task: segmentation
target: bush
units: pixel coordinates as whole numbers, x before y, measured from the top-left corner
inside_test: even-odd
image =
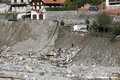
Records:
[[[92,29],[91,34],[94,36],[109,36],[110,34],[109,33],[105,33],[97,32],[93,30]]]
[[[91,28],[95,30],[97,33],[98,29],[98,25],[94,20],[93,23],[91,26]]]
[[[87,18],[85,21],[86,24],[90,24],[90,22]]]
[[[110,41],[113,42],[114,41],[116,36],[119,35],[120,35],[120,23],[114,23],[112,26],[111,33],[111,37]]]
[[[67,11],[72,10],[76,10],[76,8],[72,7],[53,7],[55,8],[50,7],[45,9],[48,11]]]
[[[23,15],[22,18],[23,19],[27,18],[27,15]]]
[[[64,24],[64,21],[61,21],[60,24],[62,26],[64,26],[65,22]]]

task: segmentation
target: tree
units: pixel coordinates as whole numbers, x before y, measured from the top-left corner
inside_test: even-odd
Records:
[[[79,7],[83,6],[88,3],[88,4],[97,5],[101,4],[101,0],[74,0],[73,3],[73,5],[71,6],[77,7],[75,6]],[[102,1],[105,2],[105,0]]]
[[[93,23],[91,27],[93,29],[97,32],[98,30],[98,25],[94,20]]]
[[[99,31],[102,32],[108,32],[109,27],[112,22],[112,18],[109,16],[110,15],[105,12],[101,12],[103,13],[99,13],[97,16],[96,21],[99,26]]]
[[[71,0],[65,0],[64,5],[65,6],[67,7],[72,5]]]

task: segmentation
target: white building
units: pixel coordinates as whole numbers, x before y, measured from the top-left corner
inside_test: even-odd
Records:
[[[106,5],[107,9],[120,9],[120,0],[106,0]]]
[[[36,20],[40,20],[45,19],[45,6],[42,0],[33,0],[31,3],[31,19]]]
[[[30,0],[11,0],[11,5],[10,3],[11,7],[11,12],[21,13],[22,12],[26,12],[27,5],[32,1]]]
[[[31,19],[36,20],[41,20],[42,18],[42,20],[46,18],[45,12],[46,13],[45,7],[58,7],[62,5],[60,4],[63,4],[65,0],[11,0],[11,9],[10,7],[11,12],[15,13],[19,13],[17,17],[17,19],[21,19],[24,14],[25,16],[25,12],[27,16],[27,12],[29,15],[30,13]]]
[[[66,1],[64,0],[33,0],[31,3],[31,19],[36,20],[46,19],[46,12],[45,8],[48,7],[58,7],[62,5],[60,4],[62,4]]]

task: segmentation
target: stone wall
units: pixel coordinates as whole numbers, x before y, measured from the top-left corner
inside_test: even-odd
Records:
[[[0,19],[6,19],[6,16],[4,15],[0,15]]]
[[[53,20],[53,19],[62,20],[71,20],[69,19],[76,20],[76,19],[79,20],[83,20],[87,18],[90,19],[94,19],[97,13],[96,12],[92,12],[88,11],[84,12],[70,11],[47,11],[46,14],[46,19]]]

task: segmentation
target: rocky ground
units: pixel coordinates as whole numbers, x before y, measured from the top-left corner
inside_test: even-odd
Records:
[[[76,33],[72,32],[72,28],[68,27],[60,27],[57,22],[51,21],[22,21],[12,22],[4,21],[0,21],[0,28],[1,26],[0,33],[0,47],[1,45],[0,52],[0,80],[82,80],[114,80],[119,80],[120,76],[119,57],[120,52],[119,49],[119,39],[117,39],[117,42],[113,43],[109,43],[109,38],[101,37],[94,37],[89,34],[89,32],[87,33]]]

